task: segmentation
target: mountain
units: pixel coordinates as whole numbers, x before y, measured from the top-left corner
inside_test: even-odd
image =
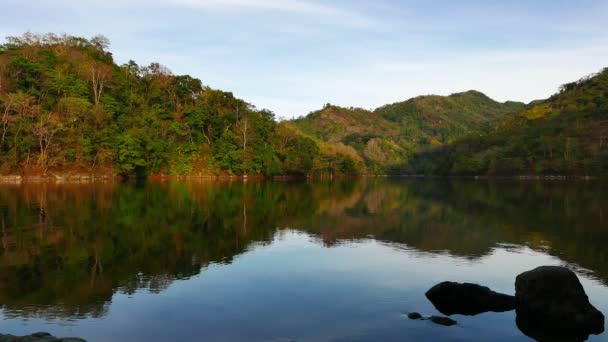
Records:
[[[430,174],[481,175],[518,175],[522,174],[596,176],[608,175],[608,147],[606,141],[608,134],[608,67],[600,72],[577,81],[563,85],[558,93],[546,100],[531,103],[522,111],[504,116],[482,134],[470,135],[458,138],[450,145],[421,151],[413,158],[412,165],[417,172]]]
[[[379,113],[371,112],[367,110],[359,108],[344,108],[328,104],[321,110],[313,112],[303,118],[294,120],[294,124],[304,132],[328,142],[342,142],[353,136],[370,136],[379,134],[383,136],[399,136],[399,131],[392,122],[388,121]]]
[[[460,136],[482,128],[506,114],[518,112],[524,108],[524,103],[510,102],[500,103],[493,100],[481,92],[471,90],[466,92],[453,94],[449,96],[421,96],[406,101],[384,106],[373,111],[388,120],[398,123],[401,128],[402,134],[415,139],[425,139],[432,142],[436,145],[448,143]]]
[[[475,90],[446,96],[422,96],[405,101],[384,106],[372,111],[358,108],[343,108],[327,104],[322,110],[311,113],[305,117],[293,120],[293,125],[306,135],[328,143],[340,143],[353,148],[365,162],[368,173],[397,173],[408,172],[408,160],[415,152],[427,147],[448,144],[457,138],[470,133],[482,130],[506,114],[518,112],[524,108],[524,104],[515,102],[500,103]]]
[[[107,176],[143,177],[153,175],[211,176],[215,175],[316,176],[419,173],[445,175],[510,175],[529,174],[608,175],[608,154],[606,150],[608,131],[608,69],[562,87],[559,93],[546,100],[525,104],[514,102],[499,103],[479,92],[469,91],[448,96],[424,96],[370,110],[329,105],[303,118],[278,123],[271,111],[261,110],[225,91],[209,88],[199,79],[186,75],[176,75],[157,62],[143,67],[132,61],[119,66],[108,49],[109,41],[101,35],[90,39],[65,35],[27,33],[19,37],[8,37],[0,47],[0,175],[17,174],[29,176],[97,174]]]

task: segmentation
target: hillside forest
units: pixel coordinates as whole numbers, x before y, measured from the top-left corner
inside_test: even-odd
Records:
[[[157,175],[188,176],[229,175],[322,177],[326,176],[375,174],[476,175],[501,175],[544,174],[608,176],[608,154],[605,140],[608,127],[608,69],[564,86],[552,97],[527,104],[516,102],[498,103],[476,90],[446,96],[424,96],[370,110],[329,105],[302,118],[279,122],[272,111],[257,108],[228,92],[211,88],[190,75],[175,75],[166,67],[158,63],[142,66],[133,61],[118,65],[109,51],[109,40],[101,35],[89,39],[65,35],[27,33],[18,37],[7,37],[0,48],[0,174],[41,175],[81,173],[143,177]]]

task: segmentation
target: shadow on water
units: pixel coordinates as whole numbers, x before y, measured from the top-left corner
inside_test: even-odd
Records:
[[[75,185],[28,185],[0,187],[0,305],[6,317],[103,317],[115,292],[130,294],[142,289],[154,292],[164,291],[174,280],[195,276],[214,263],[231,263],[233,258],[249,250],[254,245],[270,243],[278,230],[295,229],[317,236],[327,248],[348,241],[371,238],[420,253],[439,253],[474,260],[487,255],[500,246],[525,246],[554,256],[584,270],[604,284],[608,284],[607,223],[603,213],[608,211],[608,197],[604,193],[605,185],[591,182],[561,183],[526,182],[422,181],[372,179],[328,183],[230,182],[149,183],[144,186],[117,184]]]

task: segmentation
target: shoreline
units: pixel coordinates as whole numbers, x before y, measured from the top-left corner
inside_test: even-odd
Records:
[[[448,176],[426,175],[376,175],[368,174],[330,177],[324,176],[317,177],[305,176],[283,175],[279,176],[247,175],[180,175],[176,176],[155,174],[140,180],[161,182],[172,181],[257,181],[271,180],[281,181],[351,179],[370,178],[398,178],[421,179],[444,179],[477,180],[513,180],[536,181],[589,181],[601,179],[600,177],[588,176],[558,175],[531,175],[497,176],[482,175],[474,176]],[[12,174],[0,175],[0,184],[45,183],[105,183],[122,181],[127,179],[115,174],[96,174],[81,173],[77,174],[50,174],[45,176],[37,175],[24,175]]]

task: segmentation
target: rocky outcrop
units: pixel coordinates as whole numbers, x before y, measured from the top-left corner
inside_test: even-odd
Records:
[[[443,282],[427,291],[426,296],[440,312],[446,315],[460,314],[465,315],[475,315],[491,311],[498,312],[516,310],[516,324],[521,331],[528,336],[538,341],[564,342],[579,341],[586,341],[591,334],[597,335],[604,332],[604,315],[591,304],[576,274],[567,268],[555,266],[544,266],[518,275],[515,282],[516,294],[512,296],[495,292],[486,287],[474,284],[466,283]],[[425,318],[416,312],[408,315],[412,319],[419,319],[430,320],[438,324],[449,325],[457,324],[441,318],[437,319]]]
[[[569,340],[584,340],[591,334],[601,334],[604,330],[604,315],[591,304],[576,274],[567,268],[552,266],[544,266],[523,273],[516,277],[516,297],[517,324],[525,334],[540,341]]]
[[[6,335],[0,334],[0,342],[86,342],[85,340],[77,338],[57,338],[47,333],[40,332],[30,335],[24,336],[20,336]]]
[[[475,315],[487,312],[503,312],[515,309],[515,297],[495,292],[486,287],[475,284],[467,283],[443,282],[435,286],[426,292],[426,297],[431,301],[438,311],[446,315],[460,314],[465,315]]]

